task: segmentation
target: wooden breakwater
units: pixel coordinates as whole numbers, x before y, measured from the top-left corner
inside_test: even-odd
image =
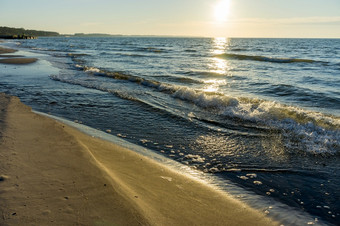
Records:
[[[0,35],[0,39],[37,39],[37,37],[36,36],[22,35]]]

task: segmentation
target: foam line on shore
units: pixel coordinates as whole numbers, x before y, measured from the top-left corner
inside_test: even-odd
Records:
[[[196,180],[191,179],[181,173],[176,172],[140,154],[110,142],[90,136],[76,129],[66,125],[63,130],[74,137],[76,143],[83,147],[84,157],[90,156],[90,161],[102,170],[109,179],[112,186],[120,196],[137,209],[140,214],[152,225],[195,225],[199,224],[208,225],[243,225],[253,221],[255,225],[277,225],[277,222],[272,221],[259,211],[251,208],[247,205]]]
[[[302,225],[310,222],[314,222],[314,218],[308,214],[288,206],[285,204],[277,202],[275,200],[258,195],[250,191],[244,189],[229,181],[226,183],[221,181],[218,177],[211,174],[207,174],[189,167],[157,153],[151,150],[129,142],[111,134],[89,127],[88,126],[59,117],[36,111],[32,112],[48,117],[79,130],[79,131],[92,137],[98,138],[120,146],[127,149],[144,156],[176,173],[194,180],[213,190],[232,198],[232,199],[239,200],[252,208],[264,213],[269,217],[286,225]],[[320,221],[315,225],[322,225],[324,224]]]

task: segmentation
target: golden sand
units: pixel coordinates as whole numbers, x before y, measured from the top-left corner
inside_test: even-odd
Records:
[[[107,142],[84,134],[75,129],[49,118],[33,113],[30,108],[21,103],[18,98],[0,94],[0,204],[1,215],[0,220],[0,225],[187,225],[278,225],[263,214],[201,182],[174,171],[146,157],[112,143]]]

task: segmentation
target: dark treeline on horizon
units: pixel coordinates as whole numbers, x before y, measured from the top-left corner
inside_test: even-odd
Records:
[[[59,36],[59,33],[57,32],[45,31],[31,30],[27,30],[23,28],[14,28],[6,27],[2,26],[4,27],[0,27],[0,36],[23,36],[21,35],[30,36],[37,36],[35,37],[42,36]]]
[[[22,28],[14,28],[2,26],[0,26],[0,38],[10,38],[31,37],[39,37],[60,36],[65,36],[86,37],[103,37],[118,36],[122,36],[120,35],[115,35],[98,33],[84,34],[86,33],[66,34],[60,34],[57,32],[46,31],[30,30]]]

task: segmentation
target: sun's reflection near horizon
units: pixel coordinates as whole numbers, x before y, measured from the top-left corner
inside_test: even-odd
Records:
[[[226,60],[215,56],[223,54],[226,52],[226,49],[228,46],[229,39],[228,39],[224,37],[218,37],[213,39],[212,47],[212,51],[211,51],[213,56],[211,64],[209,66],[211,72],[214,73],[222,75],[226,75],[229,70],[231,69],[230,66]]]
[[[224,37],[215,37],[213,40],[213,54],[217,55],[220,54],[224,53],[229,41],[230,40]]]
[[[209,69],[209,72],[217,76],[223,76],[223,77],[219,78],[210,78],[204,81],[206,85],[203,90],[208,93],[216,93],[218,92],[220,87],[228,84],[225,78],[223,78],[224,76],[230,76],[232,75],[228,72],[231,70],[231,66],[228,63],[228,61],[222,58],[216,57],[218,55],[224,54],[228,45],[228,43],[229,39],[223,37],[213,38],[212,48],[211,50],[212,56],[208,65]]]

